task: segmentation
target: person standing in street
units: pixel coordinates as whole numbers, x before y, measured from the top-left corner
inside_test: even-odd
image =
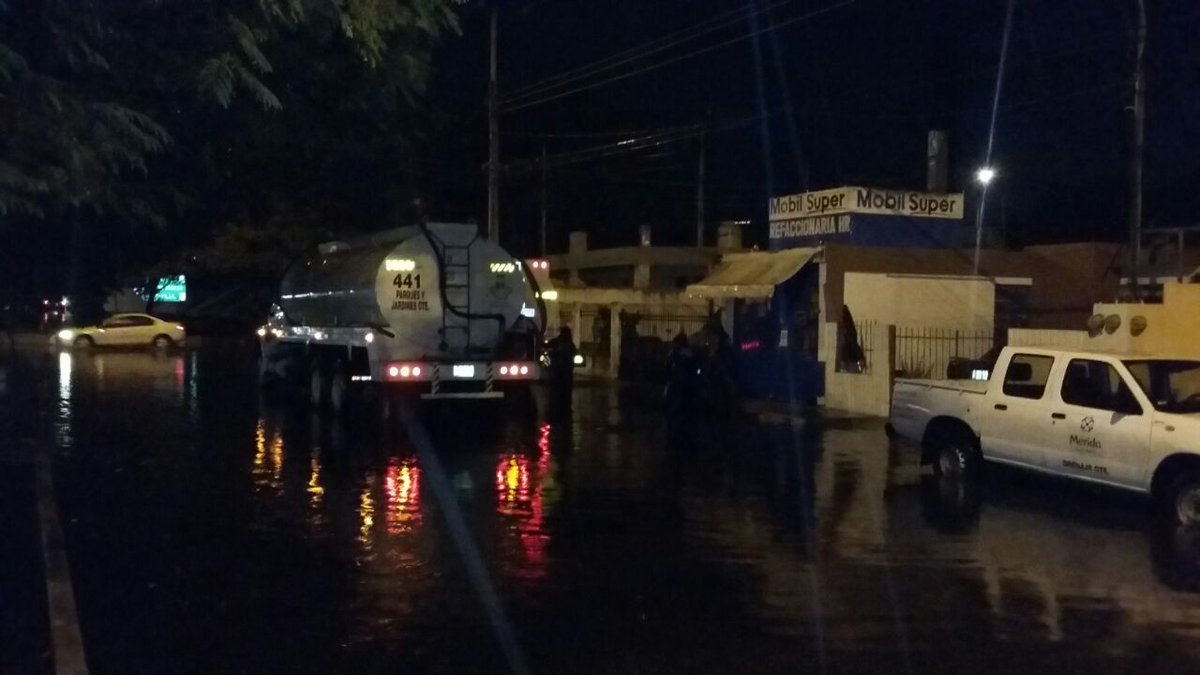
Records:
[[[547,348],[549,359],[548,371],[549,379],[549,389],[552,411],[564,412],[569,411],[573,386],[575,359],[577,349],[573,341],[572,333],[569,327],[563,326],[560,330],[558,335],[547,343]]]

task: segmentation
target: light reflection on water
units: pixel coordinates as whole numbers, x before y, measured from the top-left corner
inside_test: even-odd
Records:
[[[757,583],[742,601],[757,609],[772,633],[802,640],[816,651],[835,646],[845,653],[889,648],[936,654],[951,625],[998,642],[1087,644],[1095,653],[1128,651],[1132,645],[1160,639],[1200,638],[1200,599],[1164,584],[1164,568],[1198,572],[1200,544],[1185,542],[1174,547],[1186,560],[1158,561],[1156,533],[1141,505],[994,468],[983,487],[954,486],[922,475],[913,450],[889,451],[880,431],[867,429],[824,432],[824,452],[786,442],[759,448],[772,468],[772,496],[766,501],[714,497],[710,492],[689,492],[683,501],[692,532],[714,566],[734,561],[751,571]],[[1089,635],[1107,634],[1106,643],[1091,646]],[[746,495],[761,490],[749,483]],[[727,474],[730,461],[720,462]]]
[[[415,458],[402,459],[394,457],[389,459],[385,475],[386,509],[386,527],[388,535],[395,536],[413,532],[422,519],[421,504],[421,472]]]
[[[360,523],[358,540],[364,550],[369,552],[373,549],[375,541],[375,501],[372,495],[375,480],[368,478],[359,497],[358,515]]]
[[[73,444],[74,440],[72,431],[71,420],[73,411],[72,400],[72,383],[73,355],[66,350],[59,352],[57,365],[58,375],[58,393],[54,428],[56,444],[60,447],[65,447]]]
[[[277,495],[282,491],[281,477],[284,458],[284,443],[281,430],[274,424],[260,417],[255,428],[255,449],[251,471],[252,479],[257,491]]]
[[[319,507],[324,494],[324,487],[321,486],[320,479],[320,460],[315,455],[310,458],[310,473],[307,486],[310,502],[310,507],[315,509]]]
[[[516,560],[507,559],[502,562],[518,578],[535,581],[546,577],[548,569],[548,546],[552,537],[546,525],[547,509],[553,511],[557,504],[559,495],[554,475],[555,469],[550,445],[551,425],[545,424],[539,427],[536,458],[532,459],[525,454],[517,452],[499,455],[495,472],[496,510],[508,523],[506,530],[515,534],[519,544],[519,553]]]
[[[673,457],[657,414],[619,401],[609,389],[578,393],[576,415],[567,426],[527,423],[501,441],[475,439],[438,445],[438,458],[453,481],[453,494],[519,633],[529,635],[572,620],[584,625],[563,629],[580,655],[602,654],[619,638],[612,626],[636,625],[640,635],[666,635],[661,663],[674,664],[691,650],[706,656],[739,650],[743,642],[765,650],[780,645],[841,654],[884,653],[904,670],[900,652],[930,653],[913,668],[942,663],[936,653],[948,635],[967,630],[984,645],[1051,645],[1080,654],[1143,649],[1139,643],[1190,650],[1200,636],[1200,598],[1176,590],[1199,565],[1198,544],[1179,534],[1164,541],[1149,536],[1138,504],[1115,507],[1088,492],[1062,497],[1058,486],[997,476],[980,495],[929,486],[910,451],[891,451],[877,426],[805,433],[738,430],[733,443],[698,422],[695,439]],[[231,409],[197,397],[185,414],[175,404],[181,386],[175,362],[142,355],[63,355],[47,363],[47,383],[57,383],[56,439],[67,444],[115,422],[132,440],[118,448],[132,456],[130,467],[150,456],[172,471],[166,475],[124,470],[123,480],[175,480],[187,474],[216,488],[180,492],[190,499],[230,498],[228,528],[243,528],[244,555],[272,566],[239,594],[269,602],[316,578],[350,583],[296,611],[348,616],[350,641],[452,654],[460,647],[457,621],[481,623],[482,612],[429,481],[434,469],[423,467],[401,438],[376,438],[355,425],[322,422],[267,406]],[[188,356],[181,384],[187,398],[241,392],[249,385],[232,374],[195,384],[204,359]],[[285,568],[293,556],[328,564],[312,577]],[[88,480],[113,482],[112,466],[97,463]],[[552,672],[585,670],[567,654]],[[142,501],[169,511],[183,496],[156,501]],[[631,661],[592,670],[629,671],[639,662]],[[108,381],[107,396],[94,397],[98,380]],[[180,449],[195,440],[202,450],[190,456]],[[729,637],[717,628],[741,621]]]

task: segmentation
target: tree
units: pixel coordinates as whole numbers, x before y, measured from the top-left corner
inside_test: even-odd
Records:
[[[425,87],[435,41],[457,27],[453,0],[82,0],[67,3],[33,0],[0,0],[0,217],[0,245],[35,241],[31,231],[53,227],[59,247],[46,262],[74,269],[91,260],[104,260],[110,282],[124,272],[145,269],[186,247],[202,245],[214,231],[280,221],[279,204],[307,219],[362,223],[387,212],[400,187],[395,165],[408,140],[416,102]]]

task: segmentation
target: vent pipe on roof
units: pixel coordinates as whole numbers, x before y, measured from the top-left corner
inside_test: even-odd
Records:
[[[927,191],[931,193],[948,193],[948,140],[946,132],[939,130],[930,130],[928,134],[926,159],[927,179]]]
[[[720,252],[741,250],[743,247],[743,231],[744,225],[748,224],[748,221],[724,221],[718,226],[717,247]]]
[[[569,234],[569,253],[573,254],[586,252],[588,248],[588,236],[587,232],[581,231],[574,231]]]

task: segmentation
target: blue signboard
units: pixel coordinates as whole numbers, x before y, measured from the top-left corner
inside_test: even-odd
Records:
[[[842,214],[830,216],[819,216],[789,221],[777,221],[770,224],[770,250],[804,247],[814,247],[826,243],[841,243],[865,246],[925,248],[959,248],[969,244],[973,231],[968,232],[962,220],[954,220],[867,214]]]

